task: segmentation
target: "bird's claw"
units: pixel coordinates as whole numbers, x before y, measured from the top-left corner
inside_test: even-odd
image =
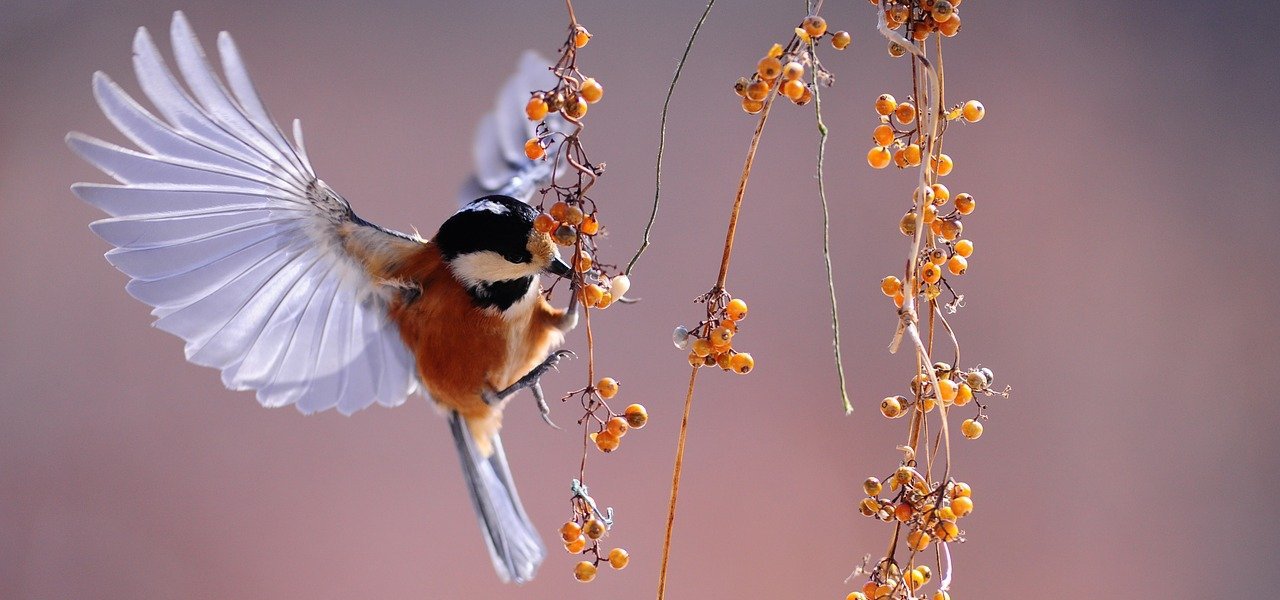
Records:
[[[536,400],[540,415],[543,421],[548,425],[558,430],[562,429],[550,419],[550,410],[545,398],[540,383],[536,382],[531,386],[531,390]]]

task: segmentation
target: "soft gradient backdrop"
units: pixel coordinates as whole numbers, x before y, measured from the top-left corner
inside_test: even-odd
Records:
[[[454,209],[454,192],[469,170],[471,130],[524,48],[553,52],[564,34],[565,8],[557,2],[20,2],[0,1],[0,475],[0,598],[652,598],[687,366],[667,332],[699,316],[692,299],[714,282],[727,212],[754,121],[741,113],[729,86],[803,16],[803,2],[721,1],[708,20],[672,106],[663,209],[632,287],[645,302],[598,315],[599,366],[623,382],[622,400],[646,403],[653,421],[613,455],[591,454],[588,477],[597,499],[618,511],[612,541],[632,551],[632,565],[584,587],[570,577],[573,560],[554,544],[538,579],[522,587],[502,586],[492,573],[443,422],[423,399],[350,417],[259,408],[251,394],[224,391],[215,371],[184,363],[179,339],[150,328],[147,307],[128,297],[87,223],[102,216],[67,191],[71,182],[108,180],[68,151],[61,138],[72,129],[122,142],[91,101],[90,74],[102,68],[133,92],[129,42],[137,25],[150,27],[166,49],[171,11],[184,8],[209,48],[218,30],[232,30],[276,118],[302,117],[315,168],[372,222],[430,232]],[[982,98],[989,114],[980,125],[954,128],[946,144],[958,167],[946,183],[979,199],[965,230],[978,249],[962,283],[969,305],[954,319],[969,361],[990,365],[1015,396],[994,402],[984,438],[956,446],[957,475],[974,485],[977,511],[965,521],[970,541],[956,548],[954,598],[1237,598],[1272,594],[1277,585],[1277,390],[1274,241],[1278,218],[1276,49],[1257,40],[1280,25],[1270,2],[1088,3],[969,0],[963,33],[946,44],[950,98]],[[813,110],[780,106],[766,131],[746,202],[729,284],[753,310],[739,341],[759,362],[751,377],[705,373],[695,402],[670,575],[670,598],[841,598],[854,586],[841,583],[865,554],[883,551],[889,530],[855,513],[861,479],[892,469],[906,423],[879,417],[877,399],[904,390],[913,362],[886,352],[895,317],[876,282],[900,266],[906,243],[894,230],[913,179],[864,165],[877,93],[908,94],[907,63],[888,59],[866,1],[827,2],[827,20],[855,35],[849,51],[824,54],[838,81],[825,95],[833,243],[855,415],[842,417],[834,390],[813,158]],[[609,172],[596,189],[610,233],[605,256],[624,261],[635,248],[651,199],[658,116],[667,81],[701,3],[579,0],[577,14],[596,35],[579,64],[605,84],[605,101],[591,109],[584,141]],[[529,399],[510,410],[504,435],[523,498],[541,531],[551,535],[568,514],[568,482],[577,470],[578,437],[542,426]],[[544,382],[554,392],[581,386],[580,361]]]

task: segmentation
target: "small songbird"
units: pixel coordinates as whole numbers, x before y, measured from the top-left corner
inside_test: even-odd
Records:
[[[358,218],[346,200],[317,177],[305,152],[299,122],[294,120],[292,141],[275,125],[256,92],[233,40],[223,31],[217,44],[226,84],[215,74],[185,17],[179,11],[172,20],[171,35],[177,66],[189,93],[168,68],[144,27],[134,36],[133,61],[141,89],[159,114],[150,113],[101,72],[93,76],[94,95],[109,120],[140,149],[131,150],[74,132],[66,137],[70,147],[120,184],[76,183],[73,192],[110,216],[92,224],[92,230],[115,247],[106,258],[131,278],[125,289],[154,308],[155,326],[184,339],[187,360],[221,370],[223,383],[233,390],[255,390],[260,403],[271,408],[292,404],[305,414],[331,409],[347,415],[374,404],[397,406],[416,393],[424,393],[445,412],[495,569],[504,581],[525,582],[533,576],[546,551],[518,498],[499,435],[504,405],[521,389],[530,389],[547,417],[538,378],[571,353],[554,350],[578,321],[573,299],[566,310],[552,307],[541,290],[540,273],[569,274],[550,237],[532,227],[536,211],[524,201],[550,177],[550,167],[527,160],[521,148],[535,127],[521,113],[529,91],[555,84],[545,62],[528,53],[477,131],[475,154],[477,170],[468,188],[481,195],[445,221],[430,240],[385,229]]]

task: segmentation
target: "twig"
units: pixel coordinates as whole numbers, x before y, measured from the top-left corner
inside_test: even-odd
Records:
[[[680,428],[675,462],[673,472],[673,477],[663,546],[657,595],[658,600],[665,599],[666,579],[670,546],[682,468],[683,457],[687,434],[687,428],[695,386],[696,377],[699,369],[695,367],[692,371],[686,396]]]

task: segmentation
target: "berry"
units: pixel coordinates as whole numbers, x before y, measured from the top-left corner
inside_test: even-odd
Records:
[[[954,164],[952,159],[946,154],[940,154],[937,158],[931,160],[931,164],[939,176],[946,176],[953,170]]]
[[[598,233],[600,227],[595,215],[588,215],[583,220],[579,228],[584,235],[594,235]]]
[[[546,102],[541,97],[533,96],[526,105],[526,115],[530,121],[541,121],[547,116],[549,108]]]
[[[895,276],[888,276],[883,279],[881,283],[881,289],[883,294],[890,297],[902,291],[902,283],[900,279]]]
[[[568,204],[562,201],[558,201],[552,205],[548,212],[553,219],[557,221],[563,221],[569,208]]]
[[[926,549],[931,539],[929,534],[920,530],[912,530],[907,537],[908,547],[918,552]]]
[[[893,127],[887,124],[878,125],[873,132],[873,138],[879,146],[888,146],[894,141],[895,133]]]
[[[740,353],[735,354],[730,358],[729,363],[730,369],[739,374],[748,374],[754,367],[754,361],[752,357],[749,353]]]
[[[804,67],[800,62],[792,61],[783,66],[782,75],[785,80],[796,80],[802,78],[805,71]]]
[[[963,228],[962,222],[958,220],[942,220],[939,229],[939,234],[948,241],[954,241],[961,235]]]
[[[899,123],[906,125],[914,121],[916,117],[916,108],[911,102],[902,102],[895,107],[894,114]]]
[[[954,400],[957,394],[958,386],[955,382],[948,379],[943,379],[938,381],[938,396],[944,403],[949,402]]]
[[[967,215],[973,212],[976,206],[976,203],[972,195],[965,193],[957,195],[955,202],[957,211],[958,212],[963,215]]]
[[[596,577],[597,567],[592,562],[586,561],[581,561],[575,565],[574,572],[574,577],[579,581],[585,583],[592,581]]]
[[[738,321],[744,319],[748,313],[748,308],[746,302],[740,299],[733,299],[726,305],[726,317],[732,321]]]
[[[554,230],[557,224],[555,219],[545,213],[539,213],[534,220],[534,229],[541,233],[549,233]]]
[[[613,397],[617,394],[619,387],[618,382],[612,378],[606,377],[599,380],[596,384],[596,389],[601,398],[605,399],[609,399]]]
[[[953,37],[958,33],[962,25],[959,13],[954,11],[953,10],[952,16],[945,21],[938,23],[939,31],[944,37]],[[953,2],[953,5],[958,5],[960,2]]]
[[[880,505],[875,498],[864,498],[859,504],[859,512],[866,516],[874,516],[880,507]]]
[[[878,169],[882,169],[888,166],[892,157],[888,149],[883,146],[877,145],[867,152],[867,163],[873,168]]]
[[[764,107],[764,103],[761,101],[753,100],[749,98],[745,98],[741,101],[741,105],[745,113],[754,115],[760,113]]]
[[[868,598],[863,592],[855,591],[848,594],[845,600],[868,600]]]
[[[929,250],[928,250],[925,256],[929,262],[940,265],[946,262],[947,258],[946,252],[940,248],[934,248]],[[937,370],[937,366],[935,363],[935,370]]]
[[[938,282],[942,276],[942,272],[938,265],[928,262],[920,269],[920,276],[923,281],[930,284]]]
[[[882,94],[877,99],[875,103],[875,108],[877,113],[883,116],[894,114],[897,104],[896,100],[891,94]]]
[[[610,291],[615,297],[615,298],[624,296],[629,289],[630,285],[630,280],[626,274],[614,276],[610,281]]]
[[[966,419],[961,426],[961,432],[967,439],[977,439],[983,434],[983,425],[975,419]]]
[[[606,431],[619,438],[623,437],[629,429],[628,421],[623,417],[617,416],[609,419],[606,423]]]
[[[933,4],[931,15],[935,22],[940,24],[947,21],[954,16],[955,8],[951,1],[945,0],[939,0]]]
[[[963,118],[970,123],[975,123],[982,120],[985,115],[985,108],[982,103],[976,100],[969,100],[963,105],[962,112]]]
[[[595,442],[599,450],[605,453],[609,453],[617,449],[620,445],[620,438],[606,430],[596,433]]]
[[[967,261],[964,257],[957,255],[951,257],[947,264],[949,271],[955,275],[963,275],[967,269]]]
[[[954,248],[956,255],[967,258],[973,253],[973,243],[969,240],[962,239],[956,242]]]
[[[880,403],[880,409],[883,415],[888,418],[895,418],[901,415],[903,411],[903,403],[898,399],[901,397],[887,397]]]
[[[759,61],[757,65],[757,74],[764,80],[772,80],[777,78],[782,72],[782,64],[779,59],[771,56],[766,56]]]
[[[903,216],[899,224],[900,231],[906,236],[911,237],[915,235],[916,231],[916,224],[918,215],[914,211],[910,211]]]
[[[561,527],[560,531],[565,542],[567,543],[577,539],[581,536],[581,528],[575,522],[567,522]]]
[[[973,511],[973,500],[969,497],[962,496],[952,499],[951,509],[957,517],[964,517]]]
[[[734,332],[727,327],[722,326],[712,330],[709,338],[713,347],[730,345]]]
[[[602,86],[593,78],[586,78],[582,83],[580,89],[581,97],[591,104],[597,103],[602,97],[603,91]]]
[[[613,548],[608,555],[608,561],[611,567],[616,570],[620,570],[626,567],[629,561],[629,555],[626,550],[619,548]]]
[[[954,404],[961,407],[967,405],[973,398],[972,388],[966,383],[960,383],[954,403]]]
[[[943,541],[949,542],[956,540],[959,536],[959,531],[958,527],[954,521],[950,521],[942,520],[934,528],[934,535]]]
[[[796,79],[785,81],[781,88],[781,92],[790,99],[798,102],[803,96],[807,88],[803,82]]]
[[[808,15],[801,24],[805,32],[810,36],[815,38],[824,34],[827,29],[827,23],[822,17],[815,15]]]
[[[914,513],[914,510],[911,504],[904,502],[896,506],[894,513],[894,517],[901,522],[905,522],[909,520]]]
[[[943,591],[938,591],[933,595],[932,600],[950,600],[949,592]]]
[[[916,166],[920,164],[921,160],[921,147],[917,144],[910,144],[903,150],[904,154],[904,158],[908,166]]]
[[[585,116],[588,110],[588,104],[582,97],[575,97],[566,101],[560,112],[565,116],[570,119],[578,120]]]
[[[703,357],[691,352],[688,356],[688,361],[690,365],[694,368],[700,368],[704,366],[704,362]]]
[[[579,272],[584,273],[590,270],[593,264],[593,262],[589,254],[584,251],[578,253],[579,254],[575,263],[575,269]]]
[[[933,192],[934,198],[934,203],[940,205],[945,204],[950,198],[950,193],[948,188],[944,184],[935,183],[930,186],[930,188]]]
[[[554,241],[561,246],[572,246],[575,242],[576,234],[574,228],[568,225],[560,224],[552,235]]]
[[[972,493],[971,488],[967,483],[961,482],[957,482],[951,487],[950,495],[953,499],[961,497],[971,497]]]
[[[598,540],[605,534],[606,529],[603,523],[595,519],[589,519],[583,526],[584,535],[591,540]]]
[[[692,353],[700,357],[708,356],[712,350],[712,345],[710,341],[702,338],[698,338],[692,343],[691,347]]]
[[[596,307],[602,299],[605,292],[599,285],[593,284],[587,284],[582,290],[582,295],[581,299],[584,304],[589,307]]]
[[[851,43],[851,35],[846,31],[841,30],[834,33],[831,41],[834,48],[838,50],[843,50]]]
[[[573,41],[575,48],[583,48],[589,41],[592,36],[584,27],[579,26],[575,29]]]
[[[630,428],[635,429],[642,429],[647,423],[648,417],[647,412],[644,406],[639,404],[631,404],[624,410],[624,416]]]
[[[565,547],[568,552],[572,554],[579,554],[585,549],[586,543],[585,538],[580,535],[572,541],[566,542]]]
[[[545,154],[545,150],[537,137],[527,140],[524,147],[524,151],[527,157],[531,160],[536,160],[541,159]]]
[[[875,477],[870,477],[863,482],[863,491],[869,496],[875,496],[879,494],[883,487],[880,481]]]
[[[746,97],[749,100],[758,101],[762,101],[767,97],[770,86],[763,81],[756,81],[747,86]]]

